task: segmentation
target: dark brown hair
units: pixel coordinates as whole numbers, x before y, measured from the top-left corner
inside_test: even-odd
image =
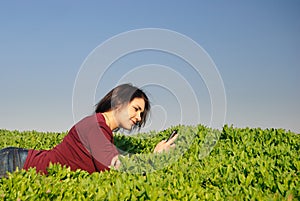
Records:
[[[146,94],[140,89],[136,87],[131,84],[123,84],[118,86],[113,89],[102,98],[96,106],[95,112],[97,113],[101,113],[110,111],[118,107],[119,106],[130,103],[134,98],[140,98],[144,99],[145,105],[145,107],[143,113],[141,113],[141,120],[137,126],[140,128],[140,127],[145,125],[150,109],[150,103],[148,98]]]

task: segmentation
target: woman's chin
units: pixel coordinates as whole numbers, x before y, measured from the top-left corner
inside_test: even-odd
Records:
[[[132,131],[136,126],[135,124],[131,123],[129,124],[124,125],[120,126],[123,127],[121,128],[128,131]]]
[[[125,126],[122,128],[128,131],[131,131],[134,127],[134,125],[127,125],[129,126]]]

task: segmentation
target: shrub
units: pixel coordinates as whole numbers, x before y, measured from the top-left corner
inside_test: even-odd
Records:
[[[300,135],[281,129],[237,128],[226,126],[221,131],[208,128],[201,125],[195,126],[187,126],[179,125],[160,132],[152,132],[139,134],[131,136],[115,134],[115,144],[125,152],[134,153],[133,155],[122,158],[122,165],[120,170],[113,170],[100,173],[89,174],[82,170],[72,171],[66,167],[62,167],[58,165],[50,165],[48,176],[37,174],[33,168],[28,171],[21,170],[11,174],[6,178],[0,179],[0,200],[300,200]],[[27,148],[50,149],[62,140],[66,133],[43,133],[34,131],[20,132],[16,131],[0,130],[0,147],[14,146]],[[174,128],[179,129],[179,137],[176,142],[176,149],[166,154],[151,154],[155,144],[168,136]]]

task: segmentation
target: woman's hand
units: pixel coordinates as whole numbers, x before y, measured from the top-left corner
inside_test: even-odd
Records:
[[[120,160],[119,159],[119,155],[117,155],[114,157],[113,158],[111,162],[110,168],[119,169],[119,168],[121,164]]]
[[[157,144],[154,150],[154,153],[160,153],[164,151],[168,151],[170,148],[174,148],[175,146],[174,141],[177,139],[178,135],[177,133],[175,136],[174,134],[174,138],[173,136],[169,141],[163,140]]]

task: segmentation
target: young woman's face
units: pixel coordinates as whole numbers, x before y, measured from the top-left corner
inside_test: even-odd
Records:
[[[130,130],[137,122],[141,121],[141,113],[144,113],[145,103],[144,99],[140,98],[134,98],[129,104],[122,107],[117,115],[118,117],[118,121],[119,127],[123,128],[127,130]]]

